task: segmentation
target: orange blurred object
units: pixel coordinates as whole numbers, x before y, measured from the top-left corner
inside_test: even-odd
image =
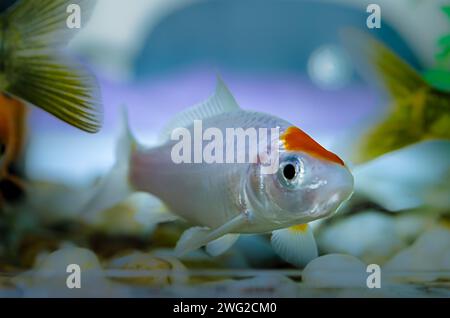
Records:
[[[11,188],[15,188],[14,193],[23,188],[23,182],[13,169],[14,164],[18,162],[24,149],[26,138],[26,122],[28,110],[26,105],[22,102],[5,94],[0,93],[0,186],[0,205],[9,198],[9,194],[4,192],[10,192]]]

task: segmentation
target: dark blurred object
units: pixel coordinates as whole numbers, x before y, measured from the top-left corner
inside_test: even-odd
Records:
[[[138,77],[143,78],[170,71],[174,69],[203,64],[249,72],[295,72],[306,73],[308,61],[312,52],[324,45],[340,45],[339,32],[344,27],[366,28],[366,11],[333,3],[319,1],[235,0],[216,0],[195,3],[184,9],[175,11],[148,33],[142,50],[137,57],[134,70]],[[415,67],[420,67],[419,61],[403,39],[388,22],[383,21],[383,28],[372,33]]]
[[[17,0],[2,0],[0,3],[0,13],[4,12],[5,11],[11,6],[17,2],[19,1]]]
[[[22,197],[24,186],[20,167],[24,152],[26,137],[26,122],[28,110],[26,106],[23,102],[12,98],[6,94],[0,94],[0,174],[0,206],[6,202],[16,201]]]
[[[14,203],[22,199],[25,193],[24,194],[24,189],[18,183],[14,182],[11,180],[6,179],[4,180],[0,180],[0,192],[2,197],[5,201]]]

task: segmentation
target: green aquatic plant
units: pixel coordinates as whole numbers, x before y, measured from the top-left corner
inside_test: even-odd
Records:
[[[440,38],[441,39],[437,42],[441,50],[436,57],[439,62],[444,63],[448,70],[449,68],[450,70],[450,33],[449,33]],[[443,6],[442,10],[446,16],[450,24],[450,5],[448,6]]]
[[[438,52],[436,56],[436,66],[434,69],[426,71],[424,74],[424,78],[426,79],[428,83],[443,90],[450,91],[450,33],[449,33],[442,36],[438,41]],[[450,25],[450,6],[445,6],[441,9],[446,16]]]

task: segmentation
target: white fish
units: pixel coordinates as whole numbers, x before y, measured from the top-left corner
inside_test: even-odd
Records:
[[[103,181],[104,190],[99,193],[98,201],[123,198],[125,179],[129,183],[125,192],[147,192],[159,198],[168,209],[167,220],[173,220],[174,216],[185,220],[195,226],[183,234],[176,247],[177,254],[181,255],[206,245],[209,254],[218,255],[230,248],[241,233],[249,234],[274,232],[272,243],[282,258],[301,267],[318,255],[313,236],[306,223],[332,215],[353,192],[353,176],[339,157],[323,148],[305,133],[288,122],[271,115],[241,109],[223,82],[219,79],[215,94],[207,101],[176,116],[162,133],[160,145],[149,149],[139,146],[132,136],[128,127],[118,147],[118,159],[110,177]],[[184,127],[194,136],[194,120],[202,120],[203,129],[216,128],[225,136],[227,128],[279,128],[280,134],[275,144],[279,154],[279,165],[273,174],[263,173],[263,165],[259,160],[254,163],[173,163],[172,152],[178,141],[171,140],[171,134],[176,128]],[[242,147],[235,146],[235,152],[248,151],[250,141]],[[157,220],[162,221],[160,212]]]

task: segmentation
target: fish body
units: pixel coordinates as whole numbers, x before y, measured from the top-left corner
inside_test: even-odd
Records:
[[[168,210],[167,221],[180,218],[195,226],[183,234],[176,248],[177,253],[181,255],[206,245],[207,252],[215,256],[228,249],[237,239],[239,234],[272,233],[273,246],[283,258],[300,266],[317,256],[317,248],[312,233],[307,225],[311,221],[330,216],[351,196],[353,189],[353,177],[349,170],[338,156],[326,150],[303,131],[290,123],[275,116],[241,109],[224,83],[219,79],[215,94],[205,102],[179,114],[164,129],[158,146],[151,148],[141,147],[133,137],[127,122],[117,150],[117,162],[110,175],[103,180],[103,190],[98,192],[97,201],[120,200],[124,182],[128,185],[127,193],[140,192],[150,193],[159,198]],[[230,131],[267,131],[264,137],[250,134],[240,143],[226,138]],[[214,139],[216,143],[218,136],[226,137],[224,141],[215,144],[213,161],[195,156],[199,147],[205,151]],[[182,148],[177,148],[182,141],[186,149],[178,152],[195,161],[179,161],[173,156]],[[201,139],[196,139],[199,135],[199,125],[201,125]],[[216,133],[206,138],[207,131]],[[157,218],[159,222],[164,221],[158,213]],[[266,143],[267,147],[260,147],[259,143]],[[181,134],[185,138],[175,138]]]
[[[333,178],[333,169],[342,170],[342,186],[347,182],[351,189],[351,176],[347,169],[339,163],[323,161],[307,154],[287,151],[282,141],[279,142],[280,154],[282,158],[293,156],[300,159],[310,169],[316,166],[320,169],[329,170],[330,176],[318,175],[313,177],[314,181],[306,183],[295,195],[303,196],[302,200],[295,199],[295,211],[287,212],[279,206],[271,204],[264,191],[271,190],[272,180],[278,178],[278,175],[262,175],[258,164],[250,163],[210,163],[176,164],[171,158],[172,151],[177,142],[171,140],[160,146],[132,154],[130,181],[137,190],[151,193],[162,199],[171,211],[191,223],[212,228],[216,228],[248,210],[255,211],[252,221],[236,230],[240,233],[263,233],[311,221],[323,217],[336,210],[337,206],[327,209],[321,200],[311,204],[313,200],[321,196],[317,194],[327,190]],[[207,118],[202,121],[204,131],[210,128],[219,129],[224,137],[228,128],[254,129],[279,127],[282,137],[292,125],[286,121],[271,115],[239,109],[234,111]],[[347,190],[336,202],[340,203],[350,195],[351,190]],[[235,151],[249,152],[250,142],[240,149],[235,146]],[[193,137],[194,128],[191,124],[188,129]],[[192,138],[192,150],[195,145]],[[227,151],[224,144],[223,153]]]
[[[233,164],[215,163],[175,164],[171,158],[172,151],[177,142],[170,140],[155,148],[134,153],[130,165],[131,172],[130,177],[131,182],[137,190],[152,193],[164,201],[170,210],[193,224],[216,228],[233,218],[246,209],[245,178],[251,172],[251,163],[237,163]],[[227,128],[241,128],[245,129],[253,127],[258,128],[262,126],[273,127],[279,125],[288,126],[285,122],[268,115],[240,110],[218,115],[202,121],[203,129],[218,128],[225,137]],[[244,230],[260,232],[268,230],[263,228],[259,229],[249,227]],[[187,127],[193,137],[194,127]],[[223,145],[223,153],[227,151]],[[246,144],[247,149],[250,144]]]

